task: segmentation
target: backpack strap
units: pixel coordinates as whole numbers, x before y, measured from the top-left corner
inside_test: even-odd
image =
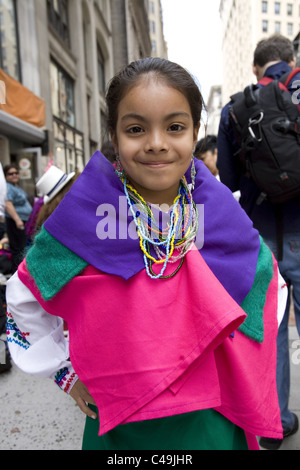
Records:
[[[273,81],[273,79],[269,77],[263,77],[262,79],[258,81],[258,84],[265,86],[269,84]]]
[[[300,74],[300,69],[299,67],[294,69],[290,72],[285,73],[281,78],[280,81],[282,83],[287,87],[293,78],[298,74]]]
[[[300,76],[300,67],[293,69],[292,72],[287,73],[282,76],[281,78],[284,83],[285,87],[287,88],[289,84],[296,75],[299,74]],[[300,125],[299,123],[297,124],[298,128],[298,140],[300,135],[299,128],[300,130]],[[298,107],[300,113],[300,104],[298,103],[296,103]],[[298,90],[299,90],[300,93],[300,87]],[[297,89],[294,90],[297,92]],[[299,122],[299,119],[298,120]]]
[[[291,72],[289,71],[282,75],[280,79],[278,80],[280,88],[281,87],[282,88],[280,84],[282,84],[284,85],[284,89],[286,89],[289,84],[294,77],[295,76],[298,74],[300,74],[300,69],[299,67],[294,69]],[[273,81],[273,79],[269,77],[263,77],[258,83],[264,86],[265,86],[269,84]]]
[[[285,82],[286,78],[290,73],[289,71],[288,73],[283,75],[279,81],[278,79],[278,83],[279,87],[280,88],[287,91],[287,88],[284,82]],[[275,80],[269,77],[264,77],[257,83],[259,84],[263,86],[264,86],[268,85],[274,81]],[[283,79],[284,77],[284,81]]]

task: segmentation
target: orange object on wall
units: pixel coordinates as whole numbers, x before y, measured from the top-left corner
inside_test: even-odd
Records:
[[[1,104],[3,101],[0,102],[0,109],[10,114],[35,126],[40,127],[45,126],[45,101],[38,97],[16,80],[8,75],[0,68],[0,81],[3,81],[5,85],[5,104]]]

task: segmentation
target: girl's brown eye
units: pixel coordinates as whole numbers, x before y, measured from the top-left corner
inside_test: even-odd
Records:
[[[173,124],[169,127],[169,131],[170,130],[174,132],[183,130],[185,128],[182,125],[178,124]]]
[[[133,134],[137,134],[141,132],[142,132],[142,128],[138,126],[135,126],[133,127],[127,130],[129,131],[126,132]]]

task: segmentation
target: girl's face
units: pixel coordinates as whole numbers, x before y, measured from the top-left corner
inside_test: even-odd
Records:
[[[149,78],[143,77],[138,84],[131,88],[119,104],[116,134],[111,135],[115,150],[119,155],[120,161],[133,186],[147,202],[158,204],[165,203],[171,205],[178,192],[179,184],[181,178],[187,170],[190,164],[197,138],[199,126],[195,129],[188,101],[182,93],[155,77]]]

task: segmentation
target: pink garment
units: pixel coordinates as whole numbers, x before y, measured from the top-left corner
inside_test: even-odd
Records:
[[[235,337],[235,345],[227,339],[216,350],[215,356],[218,367],[219,377],[221,385],[221,396],[222,406],[218,410],[229,419],[247,431],[256,435],[274,438],[282,438],[282,430],[276,383],[276,340],[278,329],[278,324],[276,315],[277,307],[278,273],[276,262],[273,257],[274,274],[268,290],[264,311],[264,340],[262,344],[251,341],[239,331]]]
[[[127,281],[117,276],[107,275],[90,266],[66,285],[52,300],[45,302],[41,297],[23,262],[19,269],[19,278],[33,293],[47,312],[64,318],[69,325],[71,361],[79,377],[89,390],[97,405],[100,416],[100,435],[105,433],[121,423],[150,419],[207,408],[215,408],[249,433],[281,438],[281,425],[276,393],[274,350],[267,350],[271,343],[275,344],[275,325],[277,321],[277,294],[273,292],[276,280],[271,283],[272,291],[268,298],[272,305],[265,309],[266,320],[270,326],[270,332],[266,332],[266,344],[259,345],[236,331],[233,338],[228,336],[245,320],[245,313],[229,295],[208,267],[198,251],[194,250],[187,254],[182,267],[174,277],[167,280],[153,280],[143,271]],[[265,366],[270,360],[270,372]],[[263,366],[257,365],[258,358]],[[257,374],[257,369],[265,374]],[[265,402],[266,395],[271,398]],[[254,409],[248,410],[249,405]]]

